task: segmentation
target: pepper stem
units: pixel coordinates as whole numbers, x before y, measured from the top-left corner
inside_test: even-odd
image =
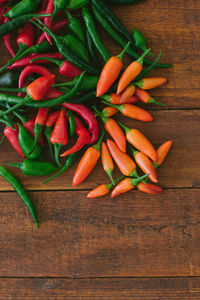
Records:
[[[99,115],[105,125],[106,121],[107,123],[108,118],[103,117],[101,112],[96,108],[97,107],[93,105],[92,107],[93,109],[97,114],[98,117]]]
[[[12,88],[0,87],[0,91],[11,92],[19,92],[26,93],[26,88],[25,87],[23,88]]]
[[[118,120],[117,122],[122,129],[124,129],[125,133],[127,134],[131,129],[126,126],[120,122]]]
[[[23,163],[12,163],[7,161],[6,163],[10,166],[13,167],[21,168],[22,164]]]
[[[158,56],[154,62],[147,68],[141,72],[139,76],[137,76],[135,80],[137,81],[144,77],[144,75],[148,73],[156,66],[160,59],[162,55],[162,52],[160,52]]]
[[[34,58],[29,62],[32,63],[38,60],[45,60],[49,61],[58,65],[58,67],[62,67],[61,66],[63,63],[63,61],[60,61],[60,60],[48,57],[38,57]]]
[[[101,145],[102,142],[105,134],[105,130],[102,131],[104,132],[102,132],[100,137],[96,144],[92,146],[92,147],[98,151],[100,151]]]
[[[130,40],[122,51],[118,56],[116,56],[118,59],[122,61],[123,57],[127,51],[131,43]]]
[[[124,107],[124,105],[118,105],[112,104],[108,102],[104,101],[101,102],[103,103],[110,106],[115,108],[119,110],[121,113],[123,111]]]
[[[164,106],[167,104],[163,103],[157,101],[152,97],[151,96],[148,103],[152,103],[160,106]]]
[[[148,174],[145,175],[140,177],[135,179],[136,178],[130,178],[130,180],[131,184],[135,187],[136,186],[142,181],[144,181],[142,180],[146,178],[150,175]]]
[[[110,179],[112,183],[112,185],[115,185],[115,182],[112,175],[112,170],[111,169],[107,169],[106,172]]]
[[[16,111],[13,111],[13,113],[22,123],[23,124],[27,122],[28,120],[25,116],[20,113]]]
[[[28,94],[23,100],[18,103],[7,110],[1,113],[0,112],[0,117],[8,114],[11,112],[12,112],[18,108],[24,105],[30,98],[30,97]]]
[[[137,61],[139,64],[143,65],[143,61],[145,57],[151,50],[150,48],[146,50],[140,57]]]

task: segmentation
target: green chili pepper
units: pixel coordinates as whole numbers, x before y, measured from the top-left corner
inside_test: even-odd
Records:
[[[66,10],[66,14],[68,19],[68,26],[71,32],[76,35],[77,39],[78,37],[80,41],[84,44],[85,44],[85,35],[82,24],[81,23],[80,19],[74,17],[70,14],[68,10]]]
[[[102,57],[104,61],[105,62],[109,61],[110,55],[108,51],[105,47],[101,40],[99,35],[96,29],[96,27],[92,16],[88,8],[83,8],[82,11],[82,16],[85,22],[87,30],[89,31],[90,35],[91,36],[95,46]]]
[[[73,10],[81,8],[85,6],[89,3],[89,0],[70,0],[67,6],[65,7],[68,9]]]
[[[90,34],[88,30],[86,32],[87,45],[89,52],[90,56],[95,64],[96,65],[101,69],[102,67],[100,66],[99,57],[98,57],[96,49],[94,43]]]
[[[55,157],[54,153],[53,146],[50,140],[52,133],[53,132],[52,127],[47,127],[45,126],[44,130],[44,134],[47,140],[51,156],[52,159],[55,163]]]
[[[39,5],[40,0],[22,0],[14,6],[5,14],[3,15],[6,17],[12,18],[20,16],[26,14],[34,12],[36,10],[38,3]]]
[[[26,99],[24,98],[19,97],[11,95],[1,94],[0,95],[0,104],[5,102],[8,104],[13,104],[17,105],[20,102],[24,101],[23,105],[26,106],[36,108],[50,108],[55,106],[60,105],[64,102],[68,100],[70,103],[69,99],[71,98],[78,92],[85,74],[85,72],[83,72],[80,77],[77,83],[69,92],[58,97],[53,99],[42,101],[26,101]],[[93,98],[94,96],[94,90],[93,92]],[[85,100],[84,98],[83,102]],[[71,101],[74,102],[74,100]],[[88,95],[83,95],[86,96]]]
[[[5,23],[4,22],[1,26],[0,24],[0,37],[5,35],[19,28],[24,26],[26,22],[32,18],[52,16],[49,14],[24,14],[26,15],[21,15],[15,18],[13,18]]]
[[[62,174],[68,169],[72,166],[73,162],[78,158],[80,151],[77,152],[72,154],[68,156],[68,157],[65,162],[63,167],[59,170],[61,171],[59,171],[51,177],[44,181],[43,183],[47,183],[49,181]]]
[[[68,113],[69,122],[70,136],[73,136],[75,133],[76,129],[75,120],[72,112],[69,110]]]
[[[54,9],[51,19],[52,21],[53,19],[59,10],[61,10],[65,9],[66,6],[69,2],[69,0],[54,0]]]
[[[84,60],[85,62],[89,63],[89,56],[87,50],[80,40],[71,34],[67,34],[63,39],[65,43],[68,48],[69,49],[76,55],[80,58]]]
[[[98,76],[85,76],[83,79],[82,83],[80,87],[80,90],[88,90],[95,89],[97,85],[99,78]],[[70,86],[68,87],[74,86],[76,85],[80,77],[81,76],[76,76],[73,80],[69,82],[63,83],[52,85],[52,87],[61,87]]]
[[[41,26],[35,22],[36,21],[30,20],[30,21],[43,31],[47,33],[53,38],[58,50],[63,56],[65,58],[72,64],[85,71],[89,74],[97,74],[100,72],[98,71],[83,60],[78,57],[77,55],[73,54],[71,50],[67,47],[63,37],[55,35],[48,27],[44,25],[45,24],[38,19],[37,20],[42,26]],[[45,27],[43,29],[42,25],[43,26]]]
[[[15,72],[14,72],[9,71],[1,75],[0,76],[0,87],[8,88],[11,87],[17,86],[19,77],[19,74]]]
[[[40,145],[41,144],[37,144],[37,145],[31,154],[29,154],[31,151],[33,147],[34,140],[31,134],[19,123],[18,124],[19,131],[18,136],[19,144],[22,150],[26,157],[33,160],[38,158],[39,157],[40,157],[42,149]]]
[[[39,228],[39,226],[35,209],[28,195],[25,190],[20,183],[14,176],[14,175],[7,170],[7,169],[2,166],[0,166],[0,175],[13,187],[20,197],[24,203],[28,208],[32,216],[37,227]]]
[[[140,31],[136,30],[134,27],[132,30],[133,38],[136,48],[143,51],[144,53],[147,49],[147,41]],[[149,51],[148,55],[154,58],[155,56],[151,53]]]
[[[107,21],[105,17],[103,16],[101,11],[94,5],[92,5],[92,7],[94,14],[96,18],[103,27],[108,34],[124,49],[126,47],[127,43],[113,28]],[[131,57],[135,59],[137,59],[141,56],[135,52],[130,46],[127,50],[127,54]],[[161,64],[157,63],[156,66],[157,67],[162,68],[166,68],[173,67],[173,65],[171,64]],[[154,62],[146,58],[145,57],[144,61],[146,64],[151,66]],[[155,65],[154,66],[155,68]]]
[[[36,176],[41,176],[48,175],[56,171],[58,171],[58,167],[51,163],[42,161],[38,161],[26,159],[21,163],[13,163],[7,162],[8,165],[12,167],[16,167],[21,169],[23,174],[25,175]]]

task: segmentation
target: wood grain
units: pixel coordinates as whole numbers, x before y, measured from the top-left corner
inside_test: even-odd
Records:
[[[13,277],[53,277],[147,277],[170,276],[198,276],[200,272],[199,242],[200,228],[199,216],[200,212],[200,189],[185,189],[183,190],[166,190],[162,195],[156,196],[148,195],[134,191],[115,199],[105,198],[90,200],[86,198],[86,192],[40,192],[30,193],[38,213],[40,229],[36,229],[27,210],[21,201],[16,199],[15,193],[10,192],[0,194],[1,209],[0,214],[0,226],[1,230],[0,241],[0,276]]]
[[[113,300],[117,299],[124,300],[129,299],[138,300],[142,299],[151,300],[149,299],[157,300],[161,299],[166,300],[170,299],[175,300],[180,300],[199,299],[200,287],[200,277],[196,278],[125,278],[121,279],[117,278],[109,279],[70,279],[64,278],[60,279],[52,278],[47,279],[43,278],[10,279],[0,279],[0,295],[2,300],[20,300],[24,299],[29,300],[39,300],[44,299],[53,300],[57,299],[61,300],[68,299],[74,299],[78,300],[82,299],[99,300]]]

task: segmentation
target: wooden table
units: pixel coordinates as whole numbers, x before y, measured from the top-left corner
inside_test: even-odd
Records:
[[[85,199],[88,190],[106,181],[106,177],[101,168],[100,164],[86,182],[74,189],[70,184],[75,167],[60,177],[46,185],[41,184],[41,179],[26,177],[15,170],[15,173],[30,192],[39,217],[40,229],[36,229],[28,212],[16,194],[2,178],[0,185],[0,278],[0,299],[137,299],[200,299],[200,256],[199,252],[200,240],[200,158],[200,104],[199,100],[200,86],[200,2],[196,0],[183,1],[177,0],[162,1],[158,0],[148,0],[132,6],[115,7],[115,12],[130,30],[134,26],[145,34],[154,52],[163,51],[163,61],[175,63],[173,69],[152,71],[152,75],[169,77],[169,84],[152,92],[155,98],[166,103],[166,108],[162,109],[154,106],[148,106],[155,119],[150,125],[122,118],[124,123],[142,130],[156,146],[168,139],[174,140],[173,148],[162,168],[159,170],[160,184],[166,189],[161,196],[150,196],[134,191],[112,200],[108,197],[95,200]],[[18,161],[19,157],[5,141],[1,146],[0,164],[5,164],[7,160]],[[119,48],[112,45],[105,34],[105,39],[113,53],[117,54]]]

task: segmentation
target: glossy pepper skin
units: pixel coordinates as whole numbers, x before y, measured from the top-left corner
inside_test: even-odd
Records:
[[[59,10],[61,10],[65,9],[66,6],[69,2],[69,0],[54,0],[54,10],[52,14],[51,20],[53,20],[54,16],[58,13]]]
[[[11,43],[11,34],[9,33],[3,36],[3,38],[4,44],[6,48],[13,58],[15,56],[15,52]],[[9,20],[9,18],[7,17],[4,18],[4,23],[7,23]],[[5,70],[1,68],[0,70],[2,71]],[[9,9],[6,10],[9,11]]]
[[[106,143],[102,142],[101,147],[101,158],[103,167],[105,171],[109,177],[113,185],[115,185],[115,182],[114,182],[112,174],[114,169],[114,164],[108,149]]]
[[[85,44],[85,33],[83,29],[83,27],[79,18],[76,18],[72,16],[68,10],[69,9],[66,9],[66,13],[68,20],[68,26],[71,32],[84,44]]]
[[[29,47],[33,46],[34,40],[34,32],[33,27],[30,22],[27,22],[24,26],[22,30],[18,36],[16,41],[18,46],[20,47],[21,44],[26,46]]]
[[[83,7],[87,5],[89,1],[90,0],[69,0],[69,2],[66,7],[67,9],[71,10],[75,10]]]
[[[137,87],[135,90],[135,95],[144,103],[151,103],[156,104],[162,106],[166,105],[165,104],[157,101],[145,90],[141,89]]]
[[[87,194],[87,198],[91,199],[104,196],[109,193],[109,192],[111,189],[113,185],[111,184],[103,184],[99,186],[94,189]]]
[[[14,149],[24,158],[25,158],[25,156],[23,152],[20,147],[18,139],[18,128],[17,124],[14,124],[15,131],[14,129],[10,127],[6,127],[4,130],[4,134],[7,138]]]
[[[123,66],[122,61],[123,57],[126,52],[126,51],[130,44],[128,44],[122,52],[117,56],[111,57],[106,63],[101,73],[97,86],[96,93],[97,97],[99,97],[107,92],[112,85],[116,80],[118,77]]]
[[[153,89],[163,85],[167,82],[167,78],[158,78],[154,77],[156,78],[144,78],[134,84],[136,85],[140,88],[146,90]]]
[[[136,48],[143,51],[144,53],[147,49],[147,41],[140,31],[136,30],[138,29],[133,28],[132,30],[133,40]],[[154,57],[154,55],[150,53],[148,53],[149,56]]]
[[[25,159],[22,163],[13,163],[7,162],[8,165],[14,167],[20,168],[21,169],[23,174],[25,175],[34,176],[41,176],[48,175],[58,170],[58,167],[53,164],[48,162]]]
[[[106,130],[111,136],[114,140],[119,148],[122,152],[126,152],[126,139],[123,132],[114,119],[110,118],[108,118],[105,122],[105,128]]]
[[[137,187],[139,191],[146,193],[156,195],[156,194],[160,194],[164,191],[163,190],[160,186],[157,186],[153,184],[140,182]]]
[[[136,167],[136,165],[132,159],[125,153],[121,151],[118,147],[113,141],[108,139],[107,141],[107,145],[110,153],[112,157],[116,163],[122,174],[126,176],[137,176]]]
[[[42,99],[49,89],[53,83],[55,78],[55,75],[48,75],[40,77],[34,81],[30,84],[28,86],[26,89],[27,92],[32,99],[37,101]]]
[[[36,8],[40,1],[41,0],[33,0],[35,1],[29,0],[21,0],[21,1],[10,9],[4,16],[11,18],[12,18],[26,14],[34,12]]]
[[[170,140],[171,141],[167,141],[160,146],[157,150],[157,154],[158,158],[156,162],[155,161],[155,166],[157,167],[161,165],[165,159],[172,145],[172,141]]]
[[[32,203],[30,198],[26,192],[25,190],[17,179],[17,178],[13,177],[15,176],[5,168],[2,166],[0,166],[0,175],[13,187],[29,210],[37,227],[39,227],[38,221],[35,209]]]

